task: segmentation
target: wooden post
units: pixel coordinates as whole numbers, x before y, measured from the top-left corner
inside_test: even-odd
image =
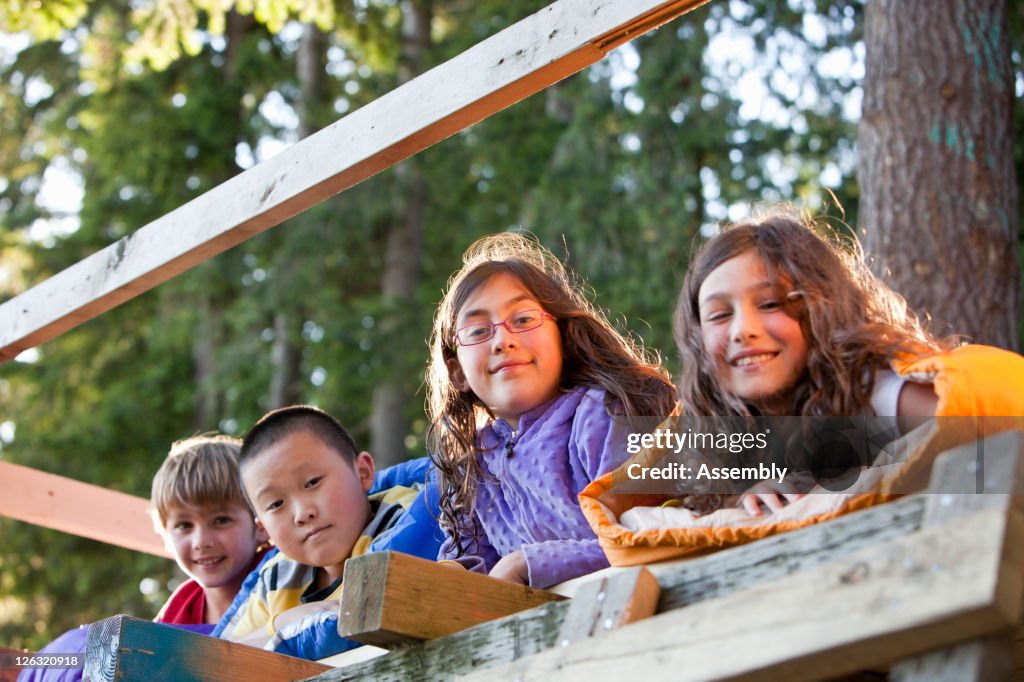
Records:
[[[1021,512],[1021,499],[1018,493],[1024,490],[1021,459],[1024,454],[1024,431],[1011,431],[946,452],[937,461],[933,470],[923,526],[934,526],[961,518],[982,509],[1005,508],[1016,517]],[[889,679],[900,682],[982,681],[1006,678],[1014,668],[1015,626],[1002,632],[924,654],[898,663],[891,670]],[[977,489],[979,475],[984,489],[973,494],[966,492]]]
[[[348,560],[345,565],[345,584],[340,605],[339,632],[342,636],[362,643],[385,647],[438,638],[492,620],[564,598],[559,595],[433,562],[397,552],[377,552]]]
[[[593,636],[606,633],[630,623],[644,619],[654,614],[661,590],[655,577],[646,567],[638,566],[594,580],[581,586],[571,600],[558,636],[558,647],[568,647],[574,642]]]
[[[122,615],[100,621],[90,626],[87,639],[84,678],[85,682],[111,682],[121,680],[192,682],[217,682],[258,680],[265,682],[298,680],[330,670],[329,666],[199,634],[162,624]]]

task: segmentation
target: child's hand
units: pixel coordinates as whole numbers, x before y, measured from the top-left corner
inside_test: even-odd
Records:
[[[788,481],[765,480],[756,484],[740,497],[738,505],[744,509],[750,516],[757,517],[762,516],[762,505],[768,509],[768,513],[773,513],[782,510],[786,505],[804,497],[806,493],[797,492],[794,486]]]
[[[489,576],[508,581],[525,585],[529,583],[528,569],[524,554],[520,551],[516,551],[501,558],[490,571]]]
[[[455,569],[465,571],[466,567],[460,563],[456,561],[447,559],[439,560],[436,563],[443,566],[447,566]]]

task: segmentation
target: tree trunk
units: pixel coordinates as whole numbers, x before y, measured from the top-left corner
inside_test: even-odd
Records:
[[[272,371],[268,397],[267,409],[274,409],[298,402],[301,394],[299,377],[301,357],[301,350],[291,335],[291,328],[296,325],[296,315],[290,311],[280,311],[274,315],[274,338],[271,350],[271,361]]]
[[[301,348],[297,342],[300,337],[302,325],[306,318],[304,307],[297,302],[287,308],[278,310],[274,316],[274,339],[271,349],[271,375],[267,404],[269,410],[299,402],[301,395]],[[304,28],[296,58],[296,68],[301,97],[297,104],[299,140],[307,137],[319,129],[319,114],[327,98],[324,81],[327,40],[325,34],[312,23],[307,23]],[[300,217],[292,221],[287,234],[280,233],[277,239],[305,239],[312,228],[308,221]]]
[[[296,66],[301,95],[298,105],[299,128],[298,133],[300,139],[307,137],[320,129],[321,110],[325,107],[328,99],[325,85],[327,41],[326,35],[313,23],[307,23],[304,28],[296,58]]]
[[[401,311],[412,303],[420,276],[420,257],[423,239],[424,207],[426,196],[424,181],[418,158],[411,158],[394,169],[398,180],[396,220],[388,236],[382,285],[382,293],[388,313],[380,326],[381,336],[386,339],[392,336],[403,322]],[[404,443],[410,427],[404,412],[414,393],[406,387],[409,383],[407,373],[401,370],[401,363],[390,363],[373,392],[371,422],[371,450],[381,467],[403,461],[408,458]],[[398,72],[400,85],[423,73],[431,43],[430,30],[432,8],[430,0],[406,0],[400,4],[403,14],[400,57]]]
[[[212,261],[201,265],[192,276],[203,278],[203,291],[196,311],[197,319],[192,346],[193,378],[196,389],[194,428],[197,432],[219,430],[226,403],[224,392],[216,379],[218,364],[217,354],[224,337],[223,311],[226,306],[225,295],[221,292],[232,285],[225,283],[225,276]],[[237,69],[240,47],[246,36],[256,25],[255,20],[250,16],[231,11],[227,16],[224,60],[221,70],[226,87],[233,88],[238,100],[233,112],[221,112],[225,127],[231,126],[236,133],[235,138],[240,138],[243,125],[243,111],[240,101],[243,92],[237,86]],[[224,151],[225,157],[221,166],[223,176],[214,180],[219,183],[228,180],[234,172],[234,144]]]
[[[859,132],[860,225],[867,253],[875,258],[873,269],[903,295],[915,311],[932,315],[932,330],[939,335],[964,334],[975,341],[1017,349],[1018,282],[1017,242],[1018,198],[1012,155],[1012,111],[1014,92],[1004,0],[870,0],[865,11],[866,70],[862,119]]]
[[[193,428],[197,433],[218,430],[223,408],[223,394],[218,388],[215,380],[216,366],[216,351],[218,339],[218,317],[213,309],[209,295],[204,293],[200,295],[197,311],[197,322],[192,343],[193,377],[196,393],[194,421]]]

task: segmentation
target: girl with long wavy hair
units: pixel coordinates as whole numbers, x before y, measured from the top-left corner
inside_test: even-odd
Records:
[[[469,569],[537,587],[546,587],[609,565],[578,505],[577,494],[594,478],[626,460],[624,417],[668,415],[674,407],[673,388],[659,367],[637,342],[618,332],[581,292],[582,286],[562,263],[533,239],[508,233],[485,237],[468,247],[462,268],[451,279],[434,321],[427,374],[429,418],[428,445],[442,478],[441,521],[447,536],[439,558],[457,561]]]
[[[812,223],[791,212],[775,212],[764,217],[728,226],[697,253],[688,269],[675,313],[675,336],[683,365],[678,388],[683,411],[690,414],[821,416],[934,412],[935,396],[930,386],[915,384],[897,392],[905,411],[871,401],[877,389],[895,374],[888,368],[893,358],[934,353],[951,345],[931,337],[900,296],[871,273],[856,240],[845,244],[818,235]]]
[[[682,363],[678,386],[682,414],[699,416],[864,416],[919,417],[1016,413],[1005,387],[992,380],[1004,371],[1020,371],[1021,356],[985,346],[964,346],[934,337],[908,308],[904,299],[870,272],[858,243],[820,235],[812,221],[785,209],[727,227],[703,246],[690,264],[675,312],[675,336]],[[760,515],[759,501],[773,511],[800,496],[787,488],[774,493],[742,496],[741,505],[753,515]]]

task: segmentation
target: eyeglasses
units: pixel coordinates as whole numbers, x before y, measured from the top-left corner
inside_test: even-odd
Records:
[[[493,338],[497,326],[504,326],[509,332],[518,334],[538,328],[543,324],[545,318],[555,320],[554,316],[537,309],[529,309],[516,312],[501,322],[489,323],[482,322],[469,325],[458,330],[455,335],[456,345],[469,346],[483,343]]]

